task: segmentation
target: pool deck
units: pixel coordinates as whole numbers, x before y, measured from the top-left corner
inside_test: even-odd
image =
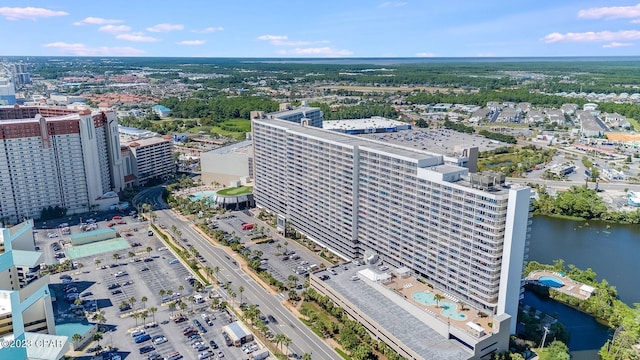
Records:
[[[389,283],[383,284],[388,288],[393,290],[402,295],[406,300],[434,316],[448,322],[452,326],[463,330],[468,331],[467,323],[472,322],[484,328],[486,333],[492,333],[489,323],[495,322],[491,316],[481,317],[480,312],[472,308],[468,305],[463,306],[465,310],[461,310],[462,306],[462,302],[456,300],[450,295],[430,287],[425,284],[420,282],[414,277],[408,277],[404,278],[398,277],[394,277]],[[468,317],[464,320],[458,320],[441,315],[442,308],[437,305],[425,305],[415,300],[412,295],[418,291],[428,292],[444,296],[443,302],[448,302],[456,304],[456,311],[464,314]]]
[[[526,280],[541,285],[538,281],[541,277],[548,276],[554,277],[560,279],[564,285],[560,287],[554,287],[553,289],[566,294],[582,300],[588,299],[591,295],[591,293],[585,293],[581,290],[581,286],[586,285],[584,284],[573,280],[559,273],[551,271],[534,271],[527,276]]]

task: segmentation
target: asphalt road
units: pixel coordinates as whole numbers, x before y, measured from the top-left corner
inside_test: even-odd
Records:
[[[231,281],[231,287],[237,294],[235,301],[240,301],[239,287],[243,286],[242,301],[258,305],[263,315],[272,315],[278,322],[267,324],[274,333],[282,333],[292,340],[289,350],[299,355],[306,353],[312,354],[314,359],[342,359],[334,350],[318,337],[295,316],[280,303],[287,297],[283,294],[273,295],[260,286],[235,263],[234,255],[228,253],[222,248],[213,246],[187,223],[177,218],[161,199],[161,188],[153,188],[142,191],[134,200],[134,204],[150,203],[157,217],[155,223],[164,224],[168,229],[175,225],[182,233],[182,237],[186,238],[200,253],[211,267],[218,266],[220,270],[219,274],[222,281]],[[225,292],[224,295],[229,300],[231,300]]]

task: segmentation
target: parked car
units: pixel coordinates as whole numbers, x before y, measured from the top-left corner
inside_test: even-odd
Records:
[[[136,343],[141,343],[147,341],[151,339],[150,335],[146,334],[144,334],[135,338],[134,341]]]
[[[152,351],[155,350],[155,347],[151,345],[147,345],[142,347],[139,349],[140,354],[144,354]]]

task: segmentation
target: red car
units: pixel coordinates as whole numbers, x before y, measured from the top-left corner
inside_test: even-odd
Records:
[[[112,227],[116,224],[112,222],[111,222],[106,226],[111,227]]]
[[[113,216],[113,220],[118,220],[122,219],[122,217],[117,215],[115,216]]]

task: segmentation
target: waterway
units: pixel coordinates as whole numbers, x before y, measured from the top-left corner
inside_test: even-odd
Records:
[[[575,221],[538,216],[533,219],[529,259],[549,264],[558,259],[563,259],[566,265],[573,264],[581,269],[592,268],[597,274],[599,279],[604,279],[617,288],[621,300],[631,306],[640,300],[640,289],[637,285],[636,274],[640,273],[640,262],[637,257],[640,252],[640,228],[636,225],[616,225],[590,221],[588,227],[585,221]],[[571,335],[569,346],[574,359],[598,359],[597,352],[610,336],[609,329],[597,322],[591,317],[576,310],[557,302],[543,299],[530,292],[526,292],[524,303],[558,318],[564,324]]]
[[[537,216],[533,220],[529,255],[529,259],[549,264],[558,259],[563,259],[566,265],[573,264],[581,269],[591,268],[597,273],[598,279],[606,279],[610,285],[616,286],[620,300],[631,306],[640,301],[640,287],[636,278],[640,272],[640,225],[622,225],[608,224],[590,220],[587,227],[584,221],[575,221]]]

